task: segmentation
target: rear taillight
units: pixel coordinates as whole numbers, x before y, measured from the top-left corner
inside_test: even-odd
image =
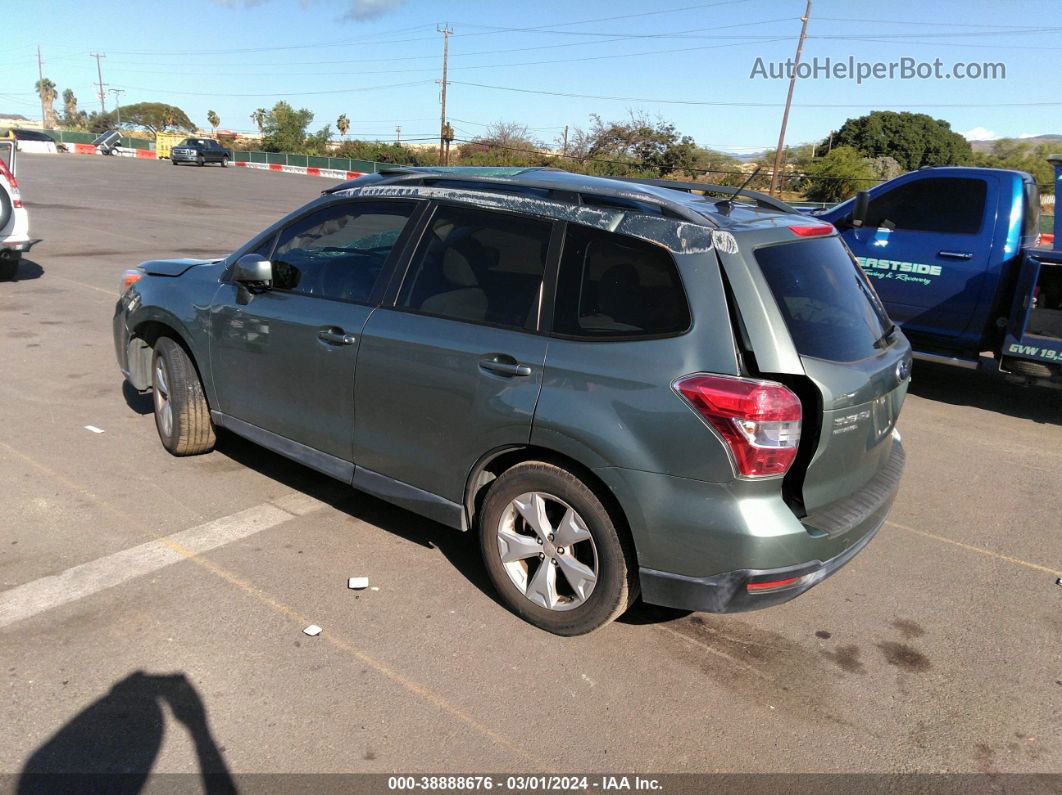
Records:
[[[14,208],[19,209],[23,208],[23,204],[21,200],[19,186],[17,180],[4,163],[0,161],[0,177],[3,177],[8,183],[10,187],[12,196],[12,204]]]
[[[722,438],[730,450],[737,473],[740,477],[759,478],[785,475],[796,458],[801,428],[801,405],[798,396],[783,385],[775,382],[729,376],[695,374],[676,380],[674,388]]]

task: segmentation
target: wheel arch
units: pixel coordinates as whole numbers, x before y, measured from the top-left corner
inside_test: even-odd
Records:
[[[560,467],[579,477],[595,494],[607,510],[618,532],[637,557],[637,552],[628,518],[618,498],[606,482],[589,467],[568,455],[548,448],[535,445],[508,445],[493,450],[483,455],[469,473],[466,483],[463,505],[467,529],[474,527],[475,519],[490,484],[505,471],[521,463],[529,461],[539,461]]]
[[[142,391],[148,389],[152,384],[151,370],[152,360],[155,344],[160,337],[168,337],[172,339],[184,349],[196,370],[201,382],[206,386],[197,356],[188,341],[186,331],[174,319],[160,315],[153,315],[142,318],[133,326],[127,345],[127,365],[130,383],[137,389]]]

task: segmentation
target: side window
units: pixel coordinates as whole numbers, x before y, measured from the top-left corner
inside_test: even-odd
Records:
[[[366,303],[388,259],[390,253],[414,208],[414,204],[407,202],[350,202],[329,206],[302,218],[281,231],[273,256],[274,288],[324,298]]]
[[[928,178],[910,182],[875,198],[870,202],[866,224],[870,228],[882,227],[888,220],[896,229],[953,234],[978,234],[984,215],[988,184],[982,179],[958,178]]]
[[[425,313],[459,320],[526,329],[537,327],[545,263],[552,227],[550,222],[477,209],[439,206],[414,257],[398,300],[398,306]]]
[[[688,304],[672,257],[663,249],[643,241],[571,224],[568,228],[559,272],[553,331],[561,335],[588,338],[656,336],[679,334],[688,329],[691,322]]]

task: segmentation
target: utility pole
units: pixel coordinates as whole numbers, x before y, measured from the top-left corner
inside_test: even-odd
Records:
[[[116,127],[120,127],[121,122],[120,119],[120,94],[126,91],[123,89],[109,88],[107,92],[115,94],[116,116]]]
[[[401,134],[401,126],[397,125],[395,129],[396,129],[396,145],[400,145],[401,143],[400,132]]]
[[[104,115],[106,114],[105,101],[106,96],[105,85],[102,80],[102,75],[100,61],[101,58],[106,57],[105,54],[99,53],[90,53],[90,57],[94,57],[97,61],[98,81],[99,90],[98,94],[101,104],[101,111]]]
[[[38,60],[38,68],[39,78],[38,91],[41,101],[42,123],[42,128],[48,128],[48,115],[46,111],[46,104],[44,98],[43,85],[43,61],[42,61],[40,45],[38,44],[37,50]]]
[[[437,27],[437,32],[443,33],[444,39],[443,66],[441,86],[441,113],[439,159],[443,165],[448,165],[448,151],[449,147],[448,130],[446,115],[447,74],[448,54],[448,38],[453,31],[445,24],[442,28]]]
[[[562,155],[566,157],[568,150],[568,136],[569,126],[565,125],[563,137]]]
[[[778,186],[786,129],[797,76],[797,68],[800,63],[802,47],[806,37],[807,26],[812,4],[811,0],[807,0],[805,13],[802,19],[802,27],[798,41],[794,63],[785,105],[778,142],[776,149],[769,191],[770,195],[774,195]]]

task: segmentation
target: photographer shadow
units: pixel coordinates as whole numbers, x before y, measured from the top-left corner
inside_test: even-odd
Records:
[[[144,788],[161,747],[165,726],[163,703],[167,704],[173,716],[188,730],[195,747],[203,788],[209,793],[236,793],[236,787],[209,727],[205,707],[196,689],[183,674],[155,675],[138,670],[115,684],[108,693],[82,710],[33,753],[23,766],[16,789],[17,793],[93,792],[138,793]]]

